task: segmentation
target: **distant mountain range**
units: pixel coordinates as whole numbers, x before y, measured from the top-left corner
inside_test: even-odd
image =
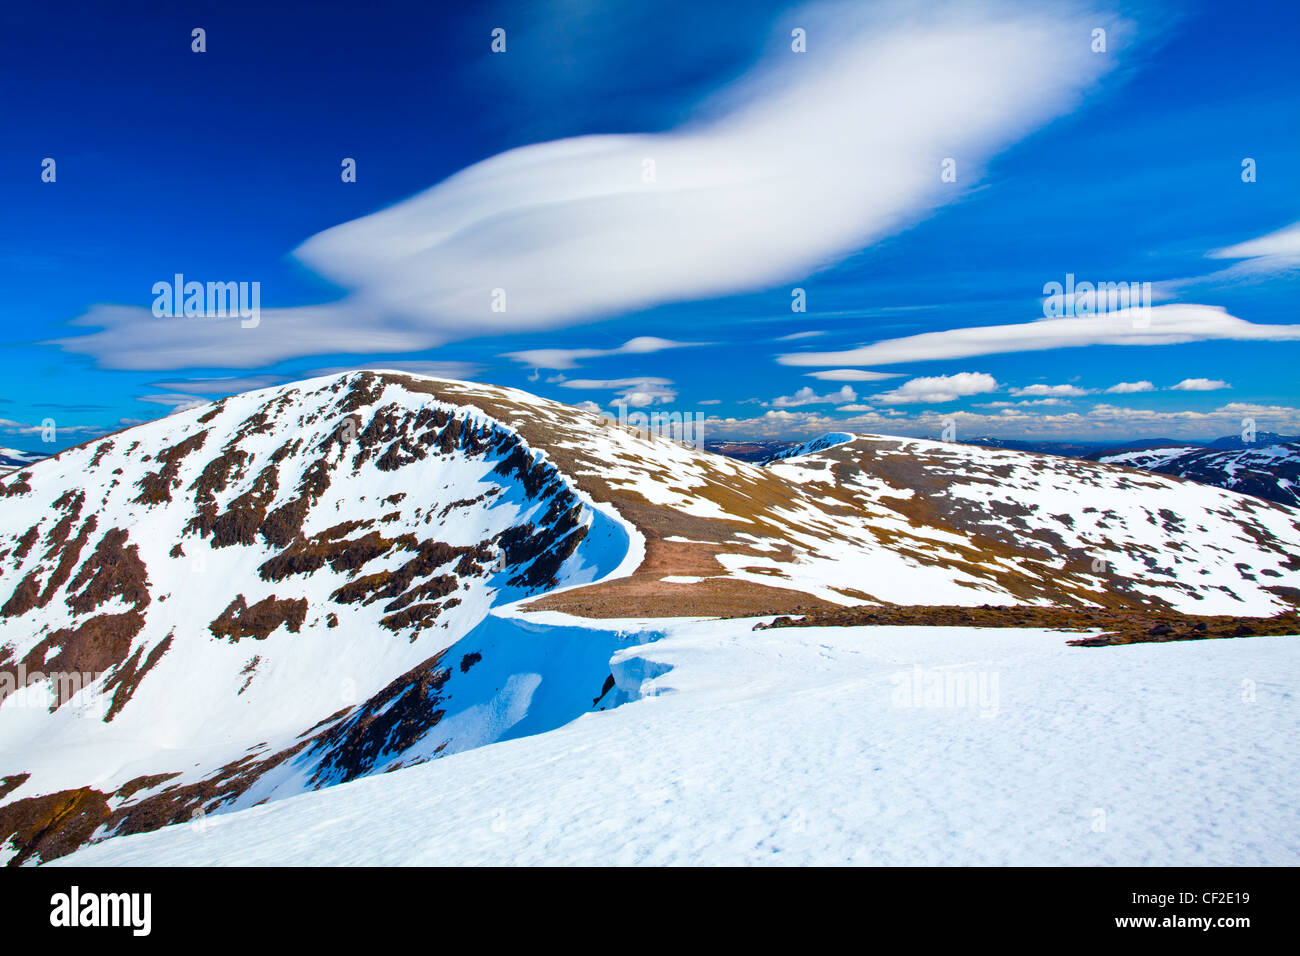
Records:
[[[1139,439],[1125,442],[1047,441],[1007,439],[984,436],[967,440],[959,444],[1094,461],[1125,466],[1192,480],[1289,506],[1300,506],[1300,436],[1287,436],[1271,432],[1259,432],[1254,442],[1245,442],[1238,434],[1204,442],[1162,438]],[[705,449],[743,461],[770,462],[819,450],[832,436],[823,436],[810,442],[771,440],[745,441],[705,441]]]
[[[705,450],[741,461],[752,462],[760,462],[771,458],[777,453],[801,444],[795,441],[785,440],[722,441],[714,440],[707,440],[703,442]]]
[[[0,447],[0,475],[8,474],[48,456],[42,454],[27,452],[9,448]]]
[[[1300,441],[1292,440],[1237,449],[1222,449],[1214,447],[1191,447],[1184,445],[1102,453],[1093,459],[1106,463],[1119,464],[1209,484],[1285,505],[1300,506]]]

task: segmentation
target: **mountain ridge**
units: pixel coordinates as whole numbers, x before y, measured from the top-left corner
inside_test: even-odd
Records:
[[[637,698],[644,678],[616,661],[621,643],[655,640],[662,618],[737,616],[868,605],[1051,606],[1265,614],[1289,607],[1300,588],[1300,511],[1125,467],[921,440],[844,434],[760,467],[698,450],[526,392],[398,372],[370,371],[328,376],[234,396],[82,444],[0,479],[0,855],[15,864],[55,857],[85,843],[223,813],[547,729]],[[640,619],[634,634],[584,624],[582,618]],[[88,675],[79,687],[56,682],[66,674]]]

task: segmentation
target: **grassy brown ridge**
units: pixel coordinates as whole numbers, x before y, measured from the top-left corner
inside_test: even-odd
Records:
[[[1194,615],[1165,610],[1007,606],[884,606],[810,609],[800,617],[778,616],[770,624],[756,624],[754,630],[789,627],[887,625],[997,627],[1034,627],[1069,631],[1100,630],[1104,633],[1066,642],[1072,645],[1092,647],[1121,644],[1277,635],[1300,635],[1300,610],[1290,610],[1271,617],[1216,615]]]

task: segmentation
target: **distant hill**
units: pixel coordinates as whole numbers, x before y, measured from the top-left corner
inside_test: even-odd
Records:
[[[991,448],[997,448],[1041,454],[1048,454],[1066,457],[1087,458],[1110,447],[1108,443],[1073,441],[1045,441],[1004,439],[985,436],[967,440],[960,443]]]
[[[0,447],[0,475],[7,474],[47,457],[45,454],[26,452],[10,448]]]
[[[1285,436],[1270,432],[1257,432],[1254,442],[1246,443],[1238,434],[1221,438],[1209,443],[1208,447],[1219,449],[1238,449],[1257,448],[1268,445],[1283,444],[1300,442],[1300,436]]]
[[[704,445],[705,450],[741,461],[758,462],[766,460],[783,451],[802,443],[786,440],[722,441],[711,441],[705,440]]]
[[[1101,462],[1139,468],[1161,474],[1180,477],[1293,507],[1300,506],[1300,441],[1287,441],[1241,448],[1196,447],[1182,446],[1111,451],[1096,457]]]

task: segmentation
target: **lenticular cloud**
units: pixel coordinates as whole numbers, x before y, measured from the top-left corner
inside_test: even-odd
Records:
[[[787,39],[690,124],[661,134],[587,136],[520,147],[473,165],[408,201],[317,234],[295,250],[299,260],[348,290],[340,303],[263,311],[257,336],[238,336],[200,323],[152,323],[129,307],[97,307],[77,322],[104,330],[57,343],[119,368],[173,368],[201,353],[212,366],[251,367],[297,355],[355,351],[360,338],[391,351],[424,349],[457,337],[564,325],[675,301],[695,300],[775,286],[804,277],[902,228],[960,194],[991,154],[1071,107],[1115,60],[1124,24],[1056,6],[1014,12],[998,4],[928,4],[857,11],[845,6],[804,8],[784,18],[806,30],[808,52],[794,53]],[[1108,30],[1108,53],[1091,51],[1096,29]]]
[[[305,263],[385,308],[443,325],[470,320],[503,328],[549,325],[676,300],[697,299],[767,286],[807,274],[901,226],[905,220],[955,196],[992,150],[1066,109],[1115,56],[1090,51],[1091,30],[1101,22],[1042,11],[1005,17],[996,7],[970,11],[963,6],[909,19],[845,19],[845,11],[809,12],[809,53],[780,51],[730,93],[733,110],[665,134],[591,136],[532,145],[493,157],[390,209],[333,228],[308,240],[296,252]],[[940,181],[943,160],[954,160],[957,182]],[[506,291],[505,311],[491,310],[493,289]]]

